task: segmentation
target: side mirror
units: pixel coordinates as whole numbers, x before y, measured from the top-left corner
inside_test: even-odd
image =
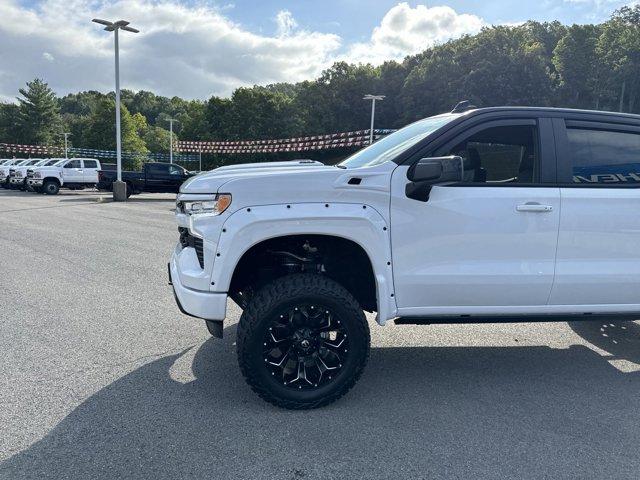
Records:
[[[464,170],[462,157],[456,156],[448,156],[446,157],[434,157],[421,159],[408,170],[407,175],[408,179],[415,183],[422,182],[429,182],[433,184],[456,182],[462,181]]]
[[[441,184],[454,183],[462,181],[464,172],[464,166],[462,157],[458,156],[449,156],[445,157],[434,157],[421,159],[410,168],[407,173],[407,178],[412,182],[407,184],[405,190],[407,197],[417,200],[425,202],[429,200],[429,196],[432,186]]]

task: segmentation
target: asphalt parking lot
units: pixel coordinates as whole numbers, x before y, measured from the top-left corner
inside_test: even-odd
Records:
[[[636,322],[377,327],[372,321],[372,358],[359,384],[339,402],[320,410],[301,412],[282,411],[262,401],[244,383],[236,363],[234,341],[239,309],[231,304],[224,340],[210,338],[203,323],[179,313],[167,284],[166,261],[178,235],[172,217],[173,195],[139,195],[124,203],[112,203],[108,195],[95,192],[66,192],[54,197],[0,190],[0,465],[1,479],[83,479],[266,478],[270,479],[353,478],[638,478],[640,429],[640,327]]]

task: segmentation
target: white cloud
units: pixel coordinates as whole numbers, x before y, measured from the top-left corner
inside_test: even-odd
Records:
[[[450,7],[446,6],[435,6],[417,5],[414,9],[407,2],[402,2],[390,9],[383,18],[380,25],[375,28],[368,42],[355,44],[349,50],[347,58],[352,61],[368,61],[375,64],[388,59],[394,59],[399,60],[408,55],[417,53],[435,44],[467,34],[477,33],[485,24],[483,20],[475,15],[465,14],[460,14]]]
[[[292,82],[313,78],[338,59],[379,63],[386,59],[398,59],[450,38],[478,31],[484,23],[475,15],[459,14],[449,7],[417,5],[414,9],[406,3],[400,3],[388,11],[367,42],[343,46],[339,35],[305,30],[286,9],[275,15],[276,33],[272,36],[253,33],[226,17],[224,11],[234,8],[232,3],[215,9],[200,1],[189,6],[174,0],[118,0],[110,3],[100,0],[40,0],[35,7],[26,7],[17,0],[0,0],[0,99],[13,98],[26,81],[39,77],[45,79],[58,94],[91,89],[106,91],[113,90],[113,36],[91,22],[90,18],[129,19],[141,34],[122,32],[120,36],[122,86],[133,90],[146,89],[163,95],[190,98],[207,98],[212,95],[227,95],[239,86],[287,81]]]
[[[239,86],[287,81],[298,81],[316,76],[333,61],[342,41],[337,35],[295,29],[296,22],[288,11],[278,14],[279,36],[269,36],[254,34],[228,19],[218,10],[204,6],[190,7],[167,1],[141,0],[121,0],[111,3],[94,0],[42,0],[36,8],[28,9],[14,0],[0,0],[0,59],[0,97],[9,98],[27,81],[37,76],[45,79],[59,94],[88,89],[113,90],[113,36],[91,22],[90,18],[127,19],[142,32],[136,35],[124,31],[120,35],[122,88],[146,89],[169,96],[178,95],[187,98],[206,98],[213,94],[226,95]]]
[[[298,25],[291,12],[286,10],[282,10],[276,15],[276,19],[278,36],[285,36],[290,35],[293,31]]]

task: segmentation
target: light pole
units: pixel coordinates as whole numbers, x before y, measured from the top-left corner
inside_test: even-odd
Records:
[[[171,118],[168,119],[170,126],[170,164],[173,164],[173,122],[177,120]]]
[[[383,95],[377,95],[367,94],[362,98],[365,100],[371,100],[372,102],[371,118],[370,129],[370,140],[369,145],[373,144],[374,134],[374,126],[375,110],[376,100],[380,100],[380,101],[384,100],[385,96]]]
[[[64,131],[62,134],[64,137],[64,146],[65,158],[68,158],[68,136],[72,134]]]
[[[122,181],[121,142],[121,126],[120,103],[119,55],[119,41],[118,33],[120,29],[134,33],[139,33],[139,30],[128,26],[130,22],[122,20],[112,22],[100,19],[94,19],[91,21],[105,26],[104,30],[110,32],[114,32],[115,60],[115,68],[116,122],[116,145],[117,167],[117,180],[113,186],[114,201],[122,201],[126,200],[126,185]]]

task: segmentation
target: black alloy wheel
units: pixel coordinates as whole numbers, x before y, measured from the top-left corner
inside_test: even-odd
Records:
[[[305,304],[298,304],[271,319],[267,332],[265,332],[263,346],[264,361],[272,376],[281,381],[283,385],[293,389],[315,389],[329,382],[341,369],[349,353],[348,334],[339,317],[325,307]]]
[[[240,320],[237,336],[237,349],[240,368],[250,386],[264,399],[278,406],[291,409],[310,409],[329,404],[344,395],[355,383],[361,374],[368,358],[370,337],[368,325],[361,307],[352,295],[343,287],[333,280],[318,274],[296,274],[276,279],[257,292],[248,303]]]

